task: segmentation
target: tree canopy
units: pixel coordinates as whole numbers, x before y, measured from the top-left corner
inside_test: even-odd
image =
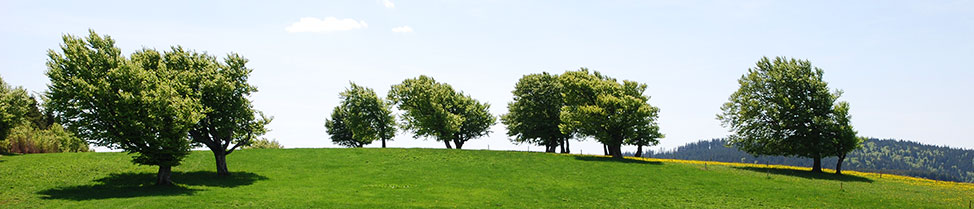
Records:
[[[46,75],[50,78],[47,104],[63,124],[80,137],[101,146],[123,150],[134,155],[132,161],[138,164],[160,166],[156,184],[165,185],[171,184],[171,167],[180,164],[181,159],[189,153],[190,143],[186,138],[190,129],[204,116],[204,107],[198,100],[198,95],[189,86],[178,82],[191,75],[187,72],[169,68],[162,54],[152,49],[142,49],[132,54],[130,60],[123,57],[114,40],[107,36],[102,37],[92,31],[86,38],[65,35],[59,51],[49,50]]]
[[[12,129],[29,121],[28,115],[31,105],[34,101],[28,94],[26,90],[20,87],[13,87],[0,78],[0,141],[4,140],[10,133]]]
[[[182,77],[181,83],[187,85],[204,109],[204,117],[188,132],[194,146],[204,146],[210,149],[214,154],[218,175],[223,176],[230,175],[226,162],[226,157],[239,147],[248,145],[255,139],[268,131],[264,126],[272,120],[253,108],[249,95],[258,89],[249,84],[249,75],[253,70],[246,67],[247,59],[237,54],[232,53],[228,55],[220,62],[213,56],[203,53],[199,53],[177,46],[164,53],[163,63],[166,67],[190,75]]]
[[[508,103],[508,113],[501,116],[502,123],[506,125],[507,135],[513,137],[511,140],[516,143],[528,143],[546,147],[546,152],[553,152],[560,145],[564,154],[568,152],[566,145],[571,135],[562,133],[559,126],[562,122],[560,116],[564,102],[562,85],[558,79],[558,75],[553,75],[546,72],[539,74],[531,74],[523,76],[515,85],[513,102]]]
[[[371,143],[376,140],[382,140],[382,148],[386,147],[386,140],[391,140],[395,135],[395,117],[390,109],[390,105],[381,98],[370,88],[364,87],[351,83],[349,88],[340,93],[341,104],[334,108],[331,119],[326,120],[326,128],[332,139],[337,144],[349,147],[361,147]]]
[[[489,127],[496,122],[496,118],[488,112],[489,104],[479,102],[460,92],[456,92],[450,85],[436,82],[433,78],[426,76],[411,79],[407,79],[391,88],[388,97],[391,102],[404,112],[401,117],[403,121],[401,125],[403,129],[413,131],[414,138],[425,137],[431,137],[444,142],[447,148],[452,148],[450,143],[453,142],[457,149],[461,148],[466,141],[489,133]]]
[[[717,116],[724,126],[730,128],[733,133],[729,138],[729,143],[746,152],[756,155],[778,155],[814,158],[813,171],[821,171],[821,158],[842,155],[858,147],[859,140],[855,137],[855,132],[849,123],[848,104],[844,102],[836,103],[842,91],[831,91],[823,80],[823,71],[811,65],[809,61],[777,57],[773,60],[765,57],[738,80],[740,88],[729,97],[729,101],[721,108],[723,112]]]
[[[663,137],[656,123],[659,109],[650,105],[648,101],[649,97],[644,95],[647,85],[627,80],[620,83],[615,79],[604,75],[598,72],[590,72],[585,67],[577,71],[568,71],[558,77],[564,88],[564,97],[565,105],[562,109],[560,116],[563,122],[560,126],[562,133],[573,133],[594,138],[608,147],[609,154],[616,158],[622,158],[621,146],[625,144],[641,145],[653,145],[657,143],[657,139]]]

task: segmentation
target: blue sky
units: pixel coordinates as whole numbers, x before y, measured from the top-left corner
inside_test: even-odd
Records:
[[[720,106],[737,87],[736,80],[762,56],[784,56],[807,59],[824,70],[829,87],[845,90],[842,100],[851,102],[853,124],[862,136],[903,139],[931,144],[974,148],[974,110],[969,109],[974,99],[974,1],[696,1],[363,1],[80,1],[76,2],[0,1],[0,75],[8,82],[38,93],[44,91],[48,80],[44,75],[47,50],[57,48],[62,34],[85,35],[89,28],[114,37],[125,55],[143,47],[165,49],[175,44],[221,56],[233,51],[251,59],[252,82],[261,90],[253,96],[256,107],[275,117],[268,136],[288,147],[333,147],[323,127],[324,119],[338,102],[338,94],[352,81],[375,89],[383,96],[391,85],[423,73],[450,84],[479,100],[490,103],[494,114],[504,114],[515,82],[523,75],[545,71],[556,73],[587,67],[621,79],[635,80],[649,85],[650,104],[661,108],[659,123],[666,136],[655,149],[675,147],[696,140],[725,137],[728,133],[715,118]],[[489,137],[472,140],[464,148],[538,150],[542,148],[510,144],[500,123]],[[390,145],[396,147],[443,147],[442,143],[414,138],[402,132]],[[572,152],[601,153],[601,146],[591,141],[574,143]]]

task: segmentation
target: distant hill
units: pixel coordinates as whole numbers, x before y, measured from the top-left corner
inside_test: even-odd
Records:
[[[895,174],[946,181],[969,182],[974,182],[974,150],[921,144],[916,142],[890,139],[869,139],[864,143],[863,148],[850,153],[843,165],[843,170],[851,170]],[[656,152],[650,151],[645,154],[649,157],[658,158],[698,160],[706,160],[726,162],[739,162],[765,164],[773,164],[799,166],[811,166],[813,159],[807,158],[772,156],[764,156],[756,157],[741,151],[735,148],[726,146],[726,141],[722,139],[711,139],[688,144],[670,151]],[[823,168],[835,168],[836,158],[823,158]]]

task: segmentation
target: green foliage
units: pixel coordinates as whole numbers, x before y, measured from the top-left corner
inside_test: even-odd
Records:
[[[730,143],[746,152],[756,155],[777,155],[806,157],[816,159],[831,156],[840,156],[856,148],[858,143],[854,131],[849,123],[848,104],[844,102],[836,104],[837,98],[841,95],[841,91],[831,92],[823,79],[823,71],[811,65],[809,61],[776,57],[773,61],[764,56],[757,64],[738,80],[740,88],[729,97],[729,101],[721,108],[723,112],[717,116],[724,126],[730,128],[734,134],[729,137]],[[816,162],[816,170],[821,166]]]
[[[174,61],[152,49],[142,49],[132,54],[129,60],[122,56],[113,39],[97,35],[93,30],[84,38],[65,35],[59,51],[49,50],[47,74],[51,82],[46,96],[48,100],[47,105],[65,126],[80,137],[101,146],[118,149],[134,154],[133,162],[146,165],[158,165],[164,167],[179,165],[181,159],[189,153],[190,143],[186,138],[190,129],[203,117],[204,108],[199,101],[199,93],[180,81],[196,75],[187,70],[170,68],[169,64]]]
[[[496,118],[488,112],[489,104],[479,102],[460,92],[455,92],[450,85],[436,82],[433,78],[421,76],[417,78],[404,80],[401,84],[393,85],[390,91],[388,97],[392,104],[396,105],[404,112],[402,116],[403,121],[402,128],[413,132],[415,138],[424,137],[432,137],[439,141],[443,141],[447,148],[451,148],[450,144],[451,140],[459,150],[467,140],[488,134],[490,126],[496,123]]]
[[[125,163],[126,155],[118,153],[65,153],[0,157],[0,200],[5,208],[356,208],[700,208],[965,208],[974,195],[972,187],[917,185],[889,178],[845,176],[771,170],[770,175],[763,169],[751,170],[715,165],[708,166],[665,162],[655,163],[588,156],[498,151],[426,149],[251,149],[239,150],[229,161],[245,172],[235,172],[232,178],[216,178],[211,170],[212,155],[207,151],[195,151],[177,168],[173,179],[180,187],[154,187],[145,179],[153,172],[147,167]]]
[[[21,87],[14,88],[0,79],[0,153],[40,153],[63,152],[88,152],[89,148],[87,143],[64,130],[62,126],[53,122],[53,117],[43,113],[35,97],[30,95]]]
[[[564,133],[577,133],[583,136],[589,136],[608,146],[610,154],[618,158],[622,157],[621,146],[625,144],[642,145],[655,145],[663,135],[659,131],[656,121],[659,109],[650,105],[648,101],[649,97],[644,95],[647,85],[627,80],[620,83],[613,78],[605,76],[598,72],[591,73],[583,67],[581,70],[564,72],[559,78],[564,88],[565,105],[561,112],[561,119],[564,123],[559,126]]]
[[[341,104],[334,109],[331,120],[326,120],[326,126],[328,133],[332,135],[332,140],[337,144],[350,147],[360,147],[371,143],[375,140],[383,140],[382,146],[385,147],[385,141],[390,140],[395,134],[395,117],[390,109],[390,105],[381,98],[370,88],[364,87],[351,83],[349,88],[340,93]]]
[[[283,147],[284,146],[280,145],[278,141],[265,138],[259,138],[261,139],[256,139],[254,140],[248,145],[242,148],[249,149],[282,149]]]
[[[32,104],[36,103],[28,94],[26,90],[21,87],[13,87],[0,78],[0,141],[2,141],[10,134],[11,130],[18,126],[24,125],[30,119],[28,116]]]
[[[562,85],[558,79],[558,75],[553,75],[546,72],[539,74],[524,75],[518,82],[512,92],[515,101],[508,103],[508,113],[501,116],[501,122],[506,126],[508,136],[514,137],[510,140],[516,143],[529,143],[547,147],[547,152],[554,152],[555,147],[564,143],[572,135],[562,133],[559,127],[561,123],[560,113],[564,103]]]
[[[87,152],[91,151],[87,143],[67,131],[59,124],[55,123],[47,129],[43,129],[35,128],[30,125],[23,125],[15,127],[4,144],[0,145],[0,152],[19,153],[27,154],[28,153],[45,153],[68,152]]]
[[[248,83],[250,73],[254,70],[246,67],[247,59],[237,54],[230,54],[224,58],[222,63],[217,61],[215,57],[208,55],[185,50],[180,47],[173,47],[172,51],[166,52],[166,65],[171,68],[191,73],[193,76],[186,77],[186,82],[194,92],[198,92],[198,99],[205,109],[205,116],[189,133],[194,143],[202,144],[215,152],[229,154],[238,147],[247,145],[253,140],[267,132],[266,125],[272,120],[254,109],[251,100],[247,97],[258,89]]]
[[[326,131],[330,136],[333,142],[341,146],[350,147],[361,147],[365,145],[364,142],[359,141],[354,138],[352,131],[349,126],[346,122],[350,114],[349,111],[342,106],[336,106],[333,110],[332,114],[330,119],[326,119],[325,123]]]

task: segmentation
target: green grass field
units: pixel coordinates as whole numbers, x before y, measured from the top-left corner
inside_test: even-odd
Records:
[[[133,165],[128,155],[121,153],[77,153],[37,154],[0,157],[0,208],[213,208],[232,207],[255,208],[414,208],[418,207],[459,208],[511,207],[516,208],[967,208],[974,197],[974,187],[969,184],[944,184],[916,183],[901,179],[819,174],[793,170],[630,160],[613,160],[601,157],[519,152],[428,149],[274,149],[268,150],[239,150],[228,157],[230,169],[235,174],[230,178],[217,178],[211,152],[195,151],[174,169],[173,179],[179,187],[153,187],[156,167]]]

